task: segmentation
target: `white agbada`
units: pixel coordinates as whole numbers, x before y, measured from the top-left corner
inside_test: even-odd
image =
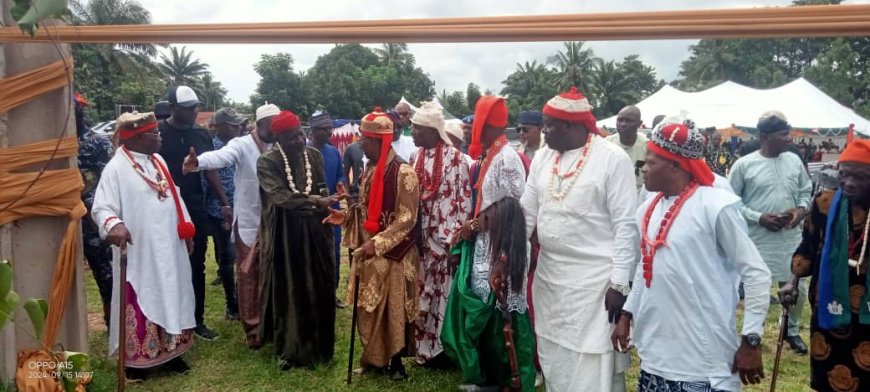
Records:
[[[235,188],[233,213],[234,225],[237,225],[240,239],[244,242],[246,247],[250,247],[256,238],[259,228],[261,212],[259,189],[259,184],[256,171],[256,163],[261,154],[253,135],[248,135],[232,139],[221,149],[203,153],[197,157],[198,164],[200,170],[208,170],[221,169],[226,167],[235,166],[234,183]],[[271,144],[266,144],[266,149],[271,148]]]
[[[599,137],[593,137],[586,162],[576,181],[561,202],[553,199],[550,193],[550,182],[557,152],[549,148],[539,149],[532,163],[522,202],[529,234],[537,227],[537,236],[541,247],[532,290],[539,358],[549,391],[607,391],[624,389],[623,373],[630,363],[628,355],[614,352],[610,340],[613,325],[608,322],[604,302],[605,295],[611,283],[628,285],[630,267],[639,251],[634,214],[637,204],[637,192],[633,163],[621,148]],[[559,172],[564,173],[579,160],[582,148],[564,152],[561,158]]]
[[[737,375],[730,372],[739,341],[736,326],[736,307],[739,300],[738,285],[742,278],[745,291],[745,307],[742,334],[764,334],[763,324],[769,305],[768,296],[771,279],[770,272],[747,234],[747,228],[739,210],[740,198],[725,190],[701,186],[685,203],[676,217],[666,238],[666,245],[656,251],[652,267],[653,275],[650,287],[646,287],[642,268],[637,269],[633,289],[623,309],[633,315],[634,329],[633,343],[638,349],[642,370],[670,381],[709,382],[715,390],[739,391],[741,383]],[[663,216],[677,199],[672,197],[662,199],[652,213],[647,233],[648,238],[655,238]],[[636,212],[635,218],[639,228],[653,198],[648,198]]]
[[[178,235],[178,219],[175,204],[171,192],[167,189],[168,198],[159,201],[157,191],[150,187],[131,165],[125,153],[119,150],[106,166],[96,190],[92,213],[93,220],[98,223],[101,238],[105,239],[112,227],[123,222],[131,236],[132,244],[127,244],[127,280],[135,291],[140,309],[147,319],[163,328],[167,333],[177,335],[196,326],[194,315],[194,293],[191,281],[191,270],[186,244]],[[111,309],[111,325],[116,326],[119,319],[120,255],[118,247],[113,247],[113,288]],[[130,151],[132,156],[150,178],[155,178],[156,170],[146,155]],[[110,356],[118,349],[118,328],[110,328],[109,350]],[[190,220],[186,207],[181,200],[185,220]],[[104,223],[112,217],[121,218],[110,220],[108,227]],[[155,154],[165,166],[163,159]]]

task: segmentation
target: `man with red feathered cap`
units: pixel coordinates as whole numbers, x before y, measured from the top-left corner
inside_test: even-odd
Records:
[[[358,201],[350,200],[347,213],[333,210],[326,222],[344,226],[346,233],[343,240],[343,245],[354,250],[351,276],[359,276],[358,330],[363,346],[360,372],[385,369],[393,380],[404,380],[407,376],[401,357],[415,355],[415,338],[414,323],[418,316],[419,296],[417,285],[421,230],[418,220],[419,188],[414,168],[397,155],[392,146],[394,121],[377,107],[374,112],[363,117],[360,126],[363,153],[370,159],[362,178]],[[350,297],[354,292],[354,287],[349,287]]]
[[[469,154],[477,160],[471,175],[472,193],[472,217],[463,224],[458,235],[462,240],[453,249],[454,257],[459,257],[459,265],[448,301],[441,338],[446,354],[460,365],[465,384],[460,387],[464,390],[471,390],[483,386],[513,387],[528,391],[534,390],[535,377],[534,356],[534,336],[531,326],[526,297],[528,262],[528,249],[522,243],[524,258],[507,259],[510,252],[505,240],[516,237],[527,239],[520,207],[518,214],[500,214],[516,206],[525,186],[525,169],[518,153],[510,146],[504,134],[507,125],[508,109],[502,97],[484,96],[477,101]],[[513,354],[506,349],[502,327],[510,319],[510,328],[513,332]],[[516,369],[512,369],[511,362],[516,363]],[[498,281],[509,283],[503,287]]]
[[[104,169],[95,193],[92,213],[93,221],[98,225],[100,236],[113,246],[113,277],[112,304],[109,340],[109,353],[114,354],[118,348],[119,317],[123,315],[126,326],[126,354],[127,379],[131,381],[143,381],[147,376],[146,370],[163,364],[181,375],[191,370],[180,356],[193,345],[195,299],[189,256],[195,231],[186,207],[163,158],[158,154],[162,141],[154,113],[123,113],[118,119],[116,128],[121,145]],[[119,282],[120,248],[126,248],[128,263],[125,282]],[[120,303],[120,290],[125,290],[126,296],[123,308]]]
[[[638,392],[685,391],[739,391],[742,384],[759,384],[764,377],[761,350],[761,338],[767,310],[771,274],[748,234],[747,226],[740,213],[740,198],[726,190],[713,188],[714,174],[705,162],[703,138],[690,122],[674,116],[665,120],[654,129],[649,139],[643,170],[646,188],[655,195],[641,204],[635,215],[636,224],[640,229],[642,262],[635,275],[633,287],[611,338],[614,350],[627,352],[632,343],[636,346],[642,364]],[[738,285],[742,280],[745,290],[744,313],[741,338],[736,337],[736,308],[739,300]],[[629,333],[632,320],[634,324],[633,342]]]
[[[528,233],[537,230],[540,253],[532,287],[539,359],[548,390],[606,392],[624,390],[624,373],[629,363],[628,356],[612,351],[609,339],[614,323],[628,293],[630,269],[635,260],[637,241],[633,216],[636,206],[636,187],[634,165],[622,148],[600,137],[589,100],[574,88],[568,92],[558,95],[547,102],[542,111],[546,147],[536,154],[522,199]]]
[[[868,240],[870,229],[870,140],[857,139],[848,144],[839,159],[839,191],[822,191],[813,200],[809,217],[804,226],[802,242],[793,256],[791,265],[792,279],[781,289],[782,303],[786,306],[794,306],[798,299],[798,278],[811,277],[810,292],[812,315],[810,326],[811,336],[810,352],[811,388],[816,391],[862,391],[870,389],[870,280],[867,273],[870,262],[870,248]]]
[[[273,341],[279,365],[283,371],[298,366],[310,367],[331,362],[333,356],[335,311],[334,294],[336,285],[332,227],[322,222],[328,214],[327,207],[336,202],[336,197],[328,197],[322,156],[316,148],[306,146],[306,139],[298,116],[289,111],[282,111],[271,120],[271,130],[276,143],[274,148],[262,154],[257,161],[257,172],[262,210],[259,236],[260,280],[259,296],[261,304],[260,336],[264,341]]]

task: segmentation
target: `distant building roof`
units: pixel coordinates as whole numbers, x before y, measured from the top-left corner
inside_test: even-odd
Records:
[[[196,120],[196,124],[201,126],[203,127],[207,127],[209,121],[213,116],[215,112],[205,112],[199,111]]]

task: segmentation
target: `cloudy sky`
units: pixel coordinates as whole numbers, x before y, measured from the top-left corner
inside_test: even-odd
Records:
[[[562,1],[556,0],[416,0],[394,1],[328,0],[310,1],[252,0],[223,2],[211,0],[189,0],[168,2],[164,0],[138,0],[151,12],[154,24],[173,23],[284,22],[291,21],[352,20],[401,18],[452,17],[530,15],[568,13],[646,11],[687,9],[780,6],[790,4],[791,0],[704,0],[658,0],[654,1],[626,0],[617,1],[587,0]],[[518,43],[410,44],[409,50],[434,81],[436,90],[464,90],[470,81],[498,93],[502,82],[516,67],[516,63],[535,60],[542,62],[562,46],[559,42]],[[333,45],[221,44],[186,45],[204,62],[209,64],[211,73],[228,89],[230,99],[247,103],[259,79],[252,67],[263,53],[290,52],[294,58],[297,71],[310,68],[319,56],[329,51]],[[656,68],[660,77],[669,80],[676,79],[680,63],[689,56],[688,46],[696,42],[691,40],[661,40],[657,41],[616,41],[587,43],[598,56],[607,59],[620,59],[631,54],[639,54],[642,60]],[[848,4],[866,2],[870,0],[847,0]]]

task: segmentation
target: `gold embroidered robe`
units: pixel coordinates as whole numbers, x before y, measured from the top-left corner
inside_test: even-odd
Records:
[[[417,219],[419,200],[419,190],[418,181],[412,167],[401,161],[396,180],[386,178],[384,184],[393,183],[397,187],[393,215],[385,217],[386,226],[374,236],[363,228],[367,215],[367,205],[375,165],[368,165],[360,185],[360,201],[350,206],[345,226],[346,233],[342,245],[352,249],[357,249],[370,239],[374,240],[376,256],[365,260],[354,258],[351,268],[351,277],[358,271],[360,284],[358,310],[358,330],[364,349],[360,364],[384,368],[395,354],[412,355],[415,347],[413,324],[418,315],[419,299],[417,280],[420,255],[416,248],[411,249],[398,261],[391,260],[385,255],[414,233]],[[350,278],[349,295],[351,302],[354,291],[354,279]],[[391,148],[388,158],[387,165],[397,158]]]

